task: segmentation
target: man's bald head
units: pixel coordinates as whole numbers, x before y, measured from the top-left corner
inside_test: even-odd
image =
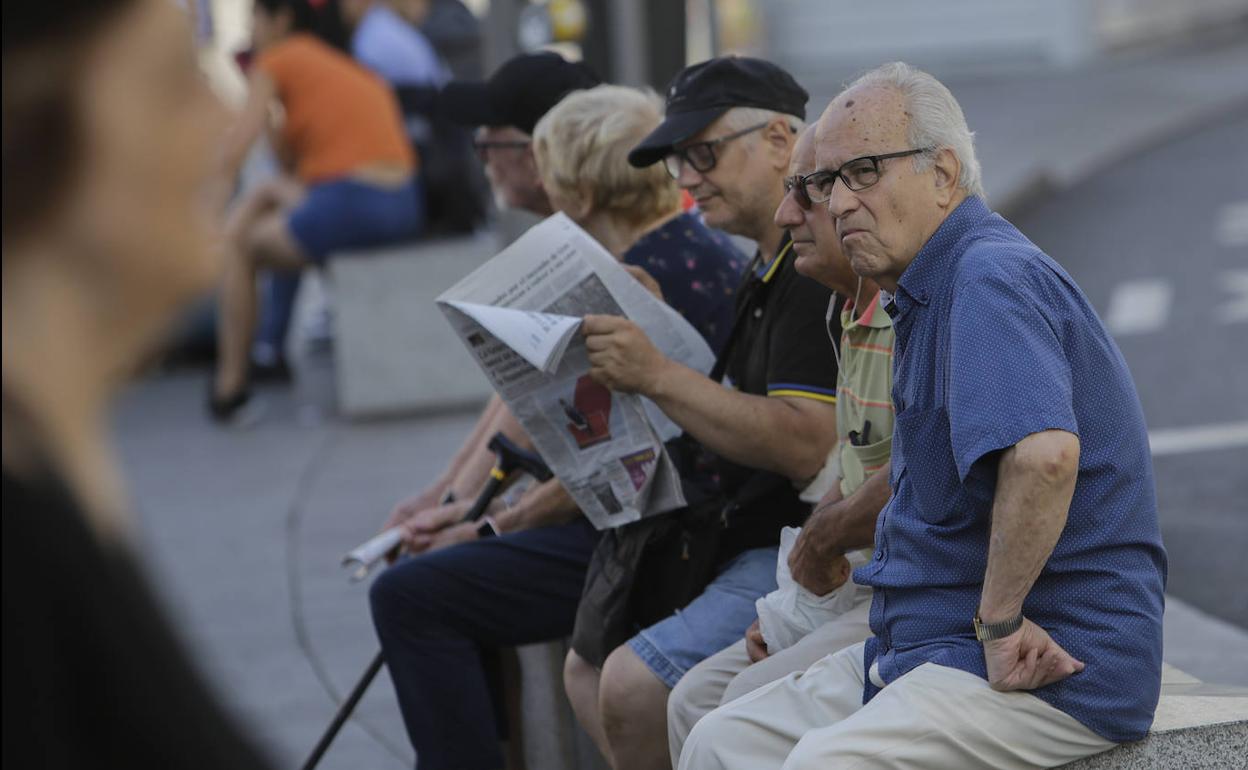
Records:
[[[978,165],[961,110],[947,89],[932,77],[899,62],[873,70],[849,86],[829,105],[816,126],[816,164],[820,170],[840,173],[830,187],[827,209],[836,223],[841,245],[856,273],[876,279],[891,292],[902,273],[947,215],[965,198],[981,191]],[[908,157],[879,158],[900,153],[914,153]],[[847,176],[857,190],[845,185]]]

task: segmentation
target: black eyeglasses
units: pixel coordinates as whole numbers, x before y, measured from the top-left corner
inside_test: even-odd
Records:
[[[482,163],[488,162],[488,153],[492,150],[515,150],[528,148],[531,143],[529,140],[478,140],[473,140],[473,145],[478,157]]]
[[[799,206],[804,209],[810,209],[813,205],[806,188],[807,180],[811,175],[795,175],[785,178],[783,181],[784,190],[786,195],[792,193]]]
[[[865,190],[878,182],[881,176],[880,161],[911,156],[931,151],[934,148],[923,148],[885,154],[859,157],[848,161],[835,170],[820,170],[804,177],[804,195],[813,203],[822,203],[829,200],[837,179],[841,179],[848,189],[855,192]]]
[[[699,173],[707,173],[715,167],[717,160],[714,148],[720,145],[766,127],[771,121],[766,121],[745,129],[711,140],[696,143],[673,149],[664,159],[666,170],[673,179],[678,179],[682,170],[682,166],[686,163]]]

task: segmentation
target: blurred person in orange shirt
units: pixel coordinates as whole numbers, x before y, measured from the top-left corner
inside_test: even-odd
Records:
[[[248,376],[249,350],[257,313],[256,270],[298,271],[322,264],[332,253],[412,239],[422,231],[424,205],[417,158],[407,138],[397,100],[383,81],[315,34],[338,20],[336,5],[326,0],[256,0],[253,15],[253,45],[256,57],[249,79],[249,98],[225,146],[225,169],[236,175],[251,145],[267,130],[288,173],[253,190],[234,210],[227,228],[227,250],[218,324],[218,365],[209,400],[210,413],[219,423],[244,423],[252,419]],[[270,121],[276,104],[285,114],[279,126]]]

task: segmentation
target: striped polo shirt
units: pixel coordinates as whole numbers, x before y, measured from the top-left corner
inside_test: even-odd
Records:
[[[846,299],[841,314],[840,366],[838,375],[837,426],[841,458],[841,492],[846,498],[860,487],[873,473],[887,465],[891,452],[894,412],[891,398],[894,333],[890,317],[882,308],[878,290],[858,318],[854,318],[854,300]]]

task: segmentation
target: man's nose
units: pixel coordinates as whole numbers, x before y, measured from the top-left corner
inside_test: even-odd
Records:
[[[775,213],[773,220],[776,226],[783,228],[794,228],[803,224],[805,213],[795,199],[795,194],[791,191],[784,196]]]
[[[690,163],[682,159],[678,161],[680,165],[680,171],[676,181],[680,188],[688,190],[697,186],[703,182],[703,178],[702,174],[692,167]]]
[[[837,179],[833,186],[827,204],[828,212],[834,219],[838,219],[854,211],[858,206],[860,201],[857,195],[844,184],[843,180]]]

